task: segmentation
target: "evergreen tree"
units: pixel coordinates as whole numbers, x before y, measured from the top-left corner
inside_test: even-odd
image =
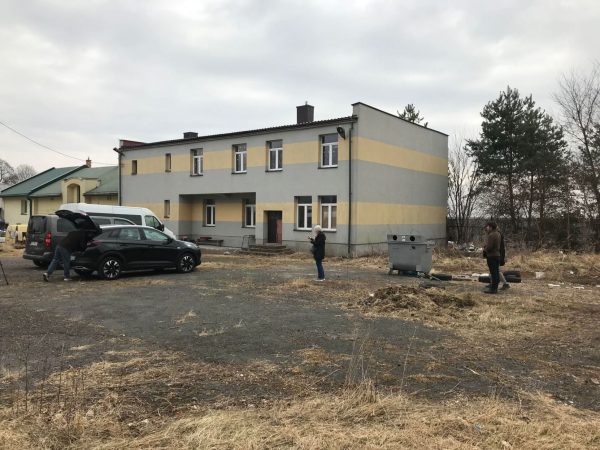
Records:
[[[409,104],[405,106],[405,107],[402,113],[398,112],[398,116],[403,119],[407,121],[419,124],[424,121],[424,117],[421,116],[420,113],[413,104]],[[427,123],[425,123],[424,126],[427,127]]]

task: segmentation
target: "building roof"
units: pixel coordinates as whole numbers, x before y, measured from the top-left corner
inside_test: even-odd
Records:
[[[338,118],[295,124],[286,125],[264,128],[242,131],[200,136],[196,138],[185,138],[172,140],[160,141],[149,143],[143,143],[133,146],[121,147],[120,150],[125,151],[141,149],[152,147],[157,147],[185,143],[191,143],[195,142],[228,138],[257,135],[275,132],[319,127],[325,125],[353,122],[357,120],[357,116],[348,116]]]
[[[35,192],[76,171],[87,166],[73,166],[75,167],[51,168],[1,191],[0,196],[6,197],[29,196]]]
[[[61,180],[77,178],[78,179],[98,179],[100,183],[99,186],[87,192],[82,193],[82,195],[106,195],[118,193],[118,166],[111,166],[95,168],[89,168],[84,166],[83,168],[67,175],[40,189],[30,195],[32,197],[43,197],[60,196],[62,192]]]

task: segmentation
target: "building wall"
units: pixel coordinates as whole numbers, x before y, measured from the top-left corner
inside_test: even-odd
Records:
[[[58,209],[63,202],[60,196],[54,197],[44,197],[36,198],[32,199],[33,207],[33,215],[41,215],[54,214]]]
[[[26,199],[25,197],[4,197],[4,204],[5,210],[4,214],[5,216],[4,221],[10,224],[27,224],[29,219],[29,203],[28,206],[27,214],[21,214],[21,200]]]
[[[84,196],[84,201],[89,204],[115,205],[118,205],[118,195],[91,195],[89,196]]]

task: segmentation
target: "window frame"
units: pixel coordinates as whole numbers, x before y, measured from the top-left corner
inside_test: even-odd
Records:
[[[321,196],[319,200],[320,205],[319,207],[321,226],[324,231],[337,231],[337,196]],[[324,219],[325,215],[324,212],[324,208],[327,208],[328,212],[327,214],[328,220],[327,224],[324,223]],[[335,226],[331,227],[333,217],[332,212],[335,207]],[[332,202],[332,197],[335,197],[335,202]]]
[[[320,156],[319,161],[320,163],[319,168],[337,168],[339,161],[339,139],[337,133],[332,133],[328,134],[320,135]],[[336,142],[324,142],[325,139],[330,136],[336,136]],[[325,164],[325,158],[324,158],[326,148],[329,160],[329,164]],[[335,155],[335,164],[332,163],[334,152],[333,146],[336,146]]]
[[[296,220],[295,222],[296,230],[307,231],[312,230],[312,197],[308,196],[297,196],[296,199]],[[304,223],[300,224],[301,213],[299,211],[303,210]],[[310,200],[302,200],[306,198],[310,198]]]
[[[171,153],[165,153],[165,172],[171,172],[172,170],[172,157]]]
[[[20,207],[21,211],[21,215],[28,215],[29,208],[27,199],[23,199],[22,198]]]
[[[232,173],[236,174],[240,174],[247,173],[247,143],[242,143],[240,144],[236,144],[232,145],[233,159],[233,171]],[[240,170],[237,170],[238,156],[240,157]]]
[[[267,171],[272,172],[283,171],[283,165],[282,161],[283,157],[283,139],[278,139],[280,140],[275,140],[267,141]],[[275,155],[276,167],[271,167],[271,155],[273,152]],[[280,147],[273,147],[273,143],[280,143]]]
[[[204,166],[203,161],[204,157],[203,152],[203,148],[196,148],[190,150],[191,161],[190,172],[191,176],[202,176],[204,173]],[[198,162],[197,167],[196,162]]]
[[[256,203],[251,201],[246,201],[244,204],[243,227],[246,228],[256,228]],[[248,223],[248,217],[250,217],[250,223]],[[250,214],[248,213],[250,209]]]
[[[170,216],[170,200],[164,200],[164,218],[169,218]]]
[[[204,215],[204,226],[209,227],[216,227],[216,206],[215,201],[211,199],[205,200]],[[209,210],[213,211],[209,215]],[[209,218],[213,220],[209,221]]]
[[[131,175],[137,175],[138,173],[138,160],[136,159],[131,161]]]

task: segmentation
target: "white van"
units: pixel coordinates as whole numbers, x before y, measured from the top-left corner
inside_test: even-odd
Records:
[[[59,210],[81,211],[84,212],[93,219],[107,218],[112,219],[119,218],[124,219],[136,225],[143,225],[155,228],[163,232],[171,238],[176,239],[176,237],[172,231],[167,228],[163,224],[149,208],[137,207],[107,205],[80,203],[67,203],[60,206]]]

